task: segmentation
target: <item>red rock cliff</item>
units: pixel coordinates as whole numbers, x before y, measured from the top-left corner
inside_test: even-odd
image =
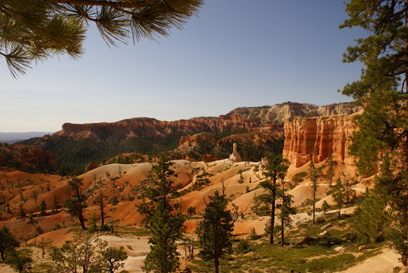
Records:
[[[245,120],[235,121],[227,117],[223,118],[195,118],[187,120],[169,121],[161,121],[150,118],[136,118],[124,120],[118,122],[110,123],[76,124],[66,123],[62,126],[62,130],[55,133],[55,135],[67,137],[80,138],[86,138],[90,137],[99,138],[111,137],[128,138],[143,136],[162,136],[176,132],[189,133],[194,133],[206,131],[210,132],[231,131],[250,130],[259,126],[259,121],[255,120]]]
[[[50,152],[44,151],[40,147],[36,146],[29,146],[18,144],[12,144],[4,146],[0,146],[0,167],[13,168],[28,172],[38,172],[51,171],[56,169],[56,162],[54,154]]]
[[[171,121],[162,121],[151,118],[133,118],[111,123],[74,124],[70,123],[66,123],[62,126],[62,130],[54,134],[57,136],[75,138],[86,138],[105,139],[109,138],[124,139],[138,137],[162,137],[169,134],[176,133],[181,133],[182,135],[206,132],[245,131],[258,131],[267,130],[272,131],[282,128],[282,123],[287,120],[292,120],[297,116],[307,117],[320,116],[339,114],[350,114],[360,109],[349,103],[338,104],[320,107],[310,104],[290,103],[280,104],[281,105],[258,107],[245,107],[237,108],[227,114],[216,117],[202,117],[185,120]]]
[[[283,155],[290,163],[296,167],[300,167],[310,160],[311,148],[315,151],[314,161],[319,162],[324,161],[331,152],[335,161],[348,165],[353,165],[353,159],[348,153],[348,148],[351,143],[350,137],[357,128],[353,121],[353,115],[337,115],[335,116],[308,118],[295,117],[292,121],[285,121],[284,128],[285,139]]]

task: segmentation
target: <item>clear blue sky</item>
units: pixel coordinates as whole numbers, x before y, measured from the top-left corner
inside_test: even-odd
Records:
[[[128,45],[109,48],[93,27],[88,34],[84,56],[77,61],[67,57],[55,58],[36,65],[23,76],[16,80],[11,77],[4,59],[0,59],[0,132],[59,131],[64,122],[77,123],[111,122],[133,117],[152,117],[161,120],[187,119],[198,116],[219,116],[237,107],[270,105],[290,101],[323,105],[352,100],[336,92],[346,84],[360,78],[361,64],[342,64],[342,55],[348,46],[354,44],[354,39],[363,35],[362,30],[338,29],[346,17],[344,0],[302,0],[282,1],[260,0],[207,0],[198,17],[191,18],[182,30],[173,29],[170,36],[159,38],[157,42],[144,40],[134,45],[130,40]]]

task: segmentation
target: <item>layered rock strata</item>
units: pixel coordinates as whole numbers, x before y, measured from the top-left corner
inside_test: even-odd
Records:
[[[17,169],[22,170],[28,172],[35,172],[52,171],[56,169],[56,160],[54,155],[52,152],[44,151],[41,147],[35,146],[29,146],[18,144],[12,144],[4,146],[0,146],[0,167],[4,167]]]
[[[349,115],[361,109],[350,103],[335,104],[321,107],[312,104],[286,103],[272,106],[256,107],[246,107],[236,108],[227,114],[216,117],[199,117],[186,120],[168,121],[162,121],[151,118],[133,118],[111,123],[103,122],[104,123],[79,124],[65,123],[60,131],[53,135],[57,136],[77,139],[84,138],[107,139],[125,139],[141,137],[161,137],[175,133],[181,135],[194,134],[204,132],[256,131],[270,130],[274,131],[281,128],[283,123],[288,120],[292,121],[297,117],[314,117],[336,115],[340,114],[345,115]]]
[[[335,115],[335,116],[308,118],[296,117],[291,121],[285,121],[284,128],[285,139],[283,155],[287,159],[296,167],[299,167],[310,161],[313,150],[314,158],[314,162],[318,163],[326,159],[328,155],[332,153],[334,161],[348,165],[353,165],[354,158],[348,154],[348,148],[352,142],[350,138],[357,127],[353,121],[354,115]]]

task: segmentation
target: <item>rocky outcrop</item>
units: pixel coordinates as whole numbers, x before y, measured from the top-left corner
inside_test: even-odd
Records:
[[[100,164],[95,163],[97,162],[92,161],[88,163],[85,167],[85,172],[88,172],[100,166],[98,165]]]
[[[199,117],[186,120],[168,121],[162,121],[151,118],[133,118],[111,123],[74,124],[70,123],[65,123],[60,131],[54,134],[56,136],[66,137],[78,139],[83,138],[108,139],[124,139],[142,137],[161,137],[174,133],[182,135],[193,134],[204,132],[256,131],[265,130],[275,130],[281,128],[284,121],[293,119],[298,116],[305,117],[326,116],[340,114],[350,114],[360,110],[351,103],[336,104],[332,105],[319,107],[311,104],[290,103],[280,104],[281,105],[258,107],[245,107],[237,108],[227,114],[216,117]]]
[[[231,155],[230,153],[229,159],[233,162],[242,162],[242,161],[241,157],[237,151],[237,145],[235,142],[233,145],[233,151]]]
[[[56,162],[54,154],[51,152],[43,151],[41,147],[35,146],[29,146],[18,144],[9,144],[11,145],[0,146],[0,166],[9,168],[16,169],[27,172],[45,172],[54,171],[56,168]]]
[[[314,150],[314,162],[320,162],[326,159],[328,155],[332,153],[335,161],[348,165],[352,165],[354,159],[348,154],[348,146],[352,143],[350,137],[357,128],[353,121],[354,115],[337,115],[333,116],[308,118],[297,117],[290,121],[286,121],[284,125],[285,139],[283,155],[287,159],[296,167],[299,167],[310,161],[311,151]],[[327,109],[329,112],[333,110]]]
[[[278,104],[273,106],[253,107],[245,107],[237,108],[227,114],[232,120],[248,119],[259,120],[262,127],[263,126],[273,126],[271,125],[282,123],[288,120],[292,120],[296,117],[313,117],[337,115],[349,115],[357,112],[361,110],[361,107],[357,107],[352,103],[345,103],[333,104],[325,106],[318,106],[311,104],[305,104],[289,102],[282,104]]]
[[[62,126],[62,130],[54,134],[57,136],[76,138],[89,138],[104,139],[111,138],[122,139],[142,137],[162,137],[173,133],[184,134],[193,134],[201,132],[213,132],[236,131],[249,131],[259,127],[260,121],[256,119],[252,120],[233,120],[228,116],[217,118],[210,117],[208,118],[193,118],[188,120],[168,121],[161,121],[151,118],[134,118],[112,123],[75,124],[66,123]]]

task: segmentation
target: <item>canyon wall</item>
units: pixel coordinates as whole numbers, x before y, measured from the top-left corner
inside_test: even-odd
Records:
[[[8,144],[10,145],[0,146],[0,166],[5,168],[18,169],[27,172],[48,172],[56,170],[56,160],[54,154],[50,152],[43,151],[41,147],[35,146],[28,146],[17,144]]]
[[[283,156],[290,161],[291,165],[299,167],[310,161],[311,151],[314,150],[314,162],[318,163],[326,159],[328,155],[332,153],[334,160],[345,165],[353,165],[354,158],[348,154],[348,148],[352,142],[350,138],[357,128],[353,121],[354,115],[336,115],[332,116],[308,118],[296,117],[291,121],[285,121],[284,128],[285,139]]]
[[[273,106],[253,107],[241,107],[233,110],[227,114],[232,120],[253,119],[259,119],[261,126],[269,126],[275,124],[282,123],[288,120],[292,120],[296,117],[312,117],[338,115],[349,115],[357,112],[361,110],[361,107],[356,106],[352,103],[345,103],[333,104],[325,106],[318,106],[311,104],[298,103],[288,102],[290,103],[278,104]]]
[[[61,137],[106,139],[110,138],[123,139],[142,137],[162,137],[166,135],[177,133],[183,135],[205,132],[255,131],[282,129],[282,123],[288,120],[292,121],[297,117],[312,117],[336,115],[348,115],[356,112],[361,109],[355,106],[351,103],[334,104],[320,107],[312,104],[288,103],[273,106],[253,107],[243,107],[237,108],[224,115],[217,117],[199,117],[186,120],[168,121],[162,121],[151,118],[133,118],[111,123],[103,122],[104,123],[79,124],[65,123],[60,131],[54,134]]]
[[[162,137],[166,135],[174,133],[189,134],[193,134],[203,132],[243,131],[248,131],[259,127],[260,123],[260,119],[242,120],[232,120],[228,115],[221,118],[193,118],[188,120],[168,121],[161,121],[151,118],[133,118],[111,123],[74,124],[66,123],[62,126],[62,130],[54,134],[57,136],[76,138],[88,138],[105,139],[110,137],[123,139],[139,137]]]

